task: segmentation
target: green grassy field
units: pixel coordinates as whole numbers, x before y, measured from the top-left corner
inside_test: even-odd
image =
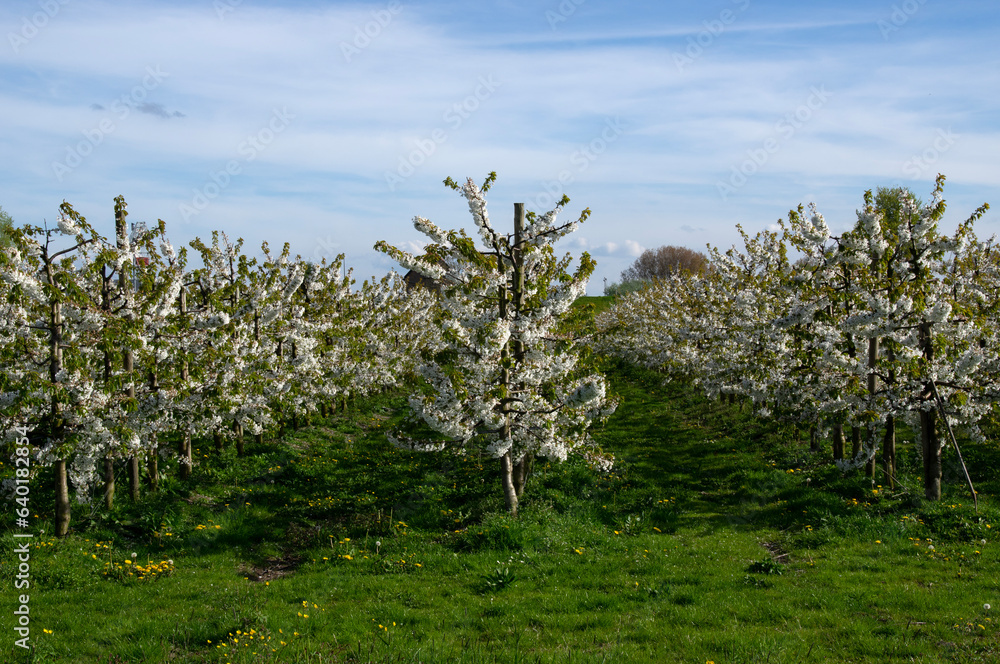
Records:
[[[642,370],[608,366],[611,385],[624,401],[596,438],[619,458],[615,471],[603,477],[579,461],[539,466],[528,482],[519,519],[505,516],[495,460],[401,452],[387,445],[383,433],[405,415],[402,393],[357,401],[346,411],[239,456],[201,443],[191,481],[165,480],[161,492],[134,505],[123,497],[113,514],[76,505],[73,534],[61,542],[44,535],[31,550],[31,653],[14,646],[13,537],[2,537],[5,626],[0,658],[8,662],[211,662],[215,663],[438,662],[1000,662],[997,613],[1000,609],[998,445],[963,449],[981,495],[977,514],[953,464],[947,467],[946,499],[936,505],[921,501],[917,460],[910,444],[899,451],[905,489],[892,494],[858,477],[841,477],[824,455],[812,456],[792,429],[762,421]],[[51,515],[40,511],[37,528],[50,530]],[[32,494],[38,505],[47,490],[39,482]]]

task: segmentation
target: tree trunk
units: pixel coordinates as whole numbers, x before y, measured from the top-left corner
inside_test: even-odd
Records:
[[[111,511],[114,505],[115,487],[114,462],[111,453],[104,458],[104,500],[107,511]],[[102,266],[102,301],[101,310],[110,316],[111,306],[110,302],[111,294],[111,278],[108,274],[108,266]],[[108,350],[104,350],[103,357],[104,383],[109,383],[112,377],[113,369],[111,354]]]
[[[923,460],[925,496],[928,500],[941,500],[942,457],[941,454],[942,450],[936,430],[937,413],[934,409],[920,412],[921,437]]]
[[[883,443],[883,457],[882,464],[886,477],[888,486],[892,489],[896,489],[896,428],[894,416],[890,415],[886,421],[886,428]],[[888,384],[890,388],[896,384],[894,363],[895,359],[895,352],[892,343],[886,342],[886,355],[889,363],[888,378]],[[891,268],[888,273],[891,275]]]
[[[515,483],[515,471],[512,457],[513,445],[501,458],[501,478],[507,509],[512,516],[517,516],[518,500],[518,493]],[[504,399],[508,396],[511,388],[510,381],[510,372],[506,364],[510,354],[510,340],[501,351],[502,367],[500,380]],[[506,276],[498,287],[498,302],[500,319],[506,319],[508,312],[509,298]],[[509,405],[502,401],[501,406],[504,420],[501,433],[501,440],[511,441],[512,429],[511,415],[509,411]],[[519,215],[519,211],[523,211],[523,204],[515,203],[515,226]],[[499,261],[500,274],[504,276],[504,268],[503,261]]]
[[[868,356],[868,366],[869,372],[867,378],[867,382],[868,394],[872,410],[875,410],[876,385],[876,375],[877,363],[879,352],[879,341],[877,337],[869,339]],[[867,459],[865,468],[866,476],[871,478],[874,482],[876,465],[875,458],[875,450],[869,450],[871,456]],[[876,445],[877,435],[877,431],[874,424],[869,424],[868,431],[868,445]]]
[[[530,475],[533,465],[533,456],[529,454],[525,454],[515,465],[512,473],[514,486],[517,497],[520,498],[523,494],[524,488],[527,480]]]
[[[841,460],[844,458],[845,440],[843,428],[843,424],[838,422],[833,427],[833,456],[834,460]]]
[[[158,466],[158,445],[156,439],[156,433],[151,434],[153,439],[150,451],[147,457],[148,484],[150,492],[157,492],[159,487]]]
[[[875,481],[875,473],[876,465],[874,453],[871,457],[866,460],[865,469],[865,476]],[[870,436],[869,441],[873,443],[877,434],[877,431],[873,429],[869,429],[869,434]]]
[[[895,426],[895,420],[892,415],[887,418],[885,434],[883,442],[883,449],[882,466],[885,474],[888,487],[893,490],[896,486],[896,449]]]
[[[55,535],[60,538],[65,537],[68,533],[71,520],[71,508],[69,496],[66,462],[63,458],[55,462],[55,484],[56,504]]]
[[[139,459],[136,452],[135,451],[128,459],[128,467],[130,495],[132,500],[137,502],[140,498],[140,474]],[[130,399],[135,399],[136,394],[132,374],[134,367],[134,359],[131,350],[126,350],[124,354],[123,368],[127,379],[130,383],[126,391],[126,396]]]
[[[179,476],[181,480],[186,480],[190,478],[193,467],[192,443],[191,438],[190,431],[187,431],[182,438],[180,448]]]
[[[238,456],[243,456],[245,451],[244,432],[242,425],[234,422],[234,431],[236,436],[236,440],[237,450]]]
[[[106,510],[111,511],[114,506],[115,485],[114,464],[112,457],[110,455],[103,458],[104,492],[104,501]]]
[[[501,477],[507,510],[513,516],[517,516],[518,505],[519,501],[513,478],[513,465],[510,450],[500,458],[501,466]]]
[[[941,454],[942,450],[936,430],[937,412],[932,408],[920,413],[921,435],[923,458],[925,497],[930,500],[939,500],[941,496],[941,479],[942,475]],[[934,352],[931,337],[931,322],[923,322],[919,328],[919,342],[925,359],[928,365],[932,365],[934,358]],[[924,398],[932,400],[936,389],[933,384],[928,383],[924,392]]]
[[[220,451],[224,450],[224,443],[222,435],[217,431],[213,433],[213,438],[216,449]]]
[[[186,480],[190,478],[193,468],[192,439],[189,428],[181,439],[180,450],[179,476],[181,480]],[[187,305],[186,292],[182,286],[179,297],[179,304],[180,312],[183,317],[187,312]],[[186,360],[182,363],[181,372],[181,378],[182,384],[186,384],[190,378],[189,373],[189,364]]]
[[[131,501],[138,502],[140,498],[140,475],[139,458],[133,455],[129,458],[127,463],[129,478],[129,483]]]
[[[151,492],[157,492],[159,487],[158,456],[158,441],[156,431],[150,433],[150,438],[149,453],[147,457],[147,467],[149,488]],[[150,375],[150,390],[159,397],[158,369],[156,360],[154,358],[154,367]]]
[[[65,458],[55,461],[55,496],[56,500],[55,533],[57,537],[64,537],[68,534],[71,516],[68,488],[68,482]],[[50,303],[50,348],[49,367],[50,381],[54,383],[55,378],[62,369],[62,328],[61,303],[57,300]],[[59,406],[54,394],[50,402],[49,422],[50,432],[54,439],[61,440],[65,434],[59,413]],[[45,265],[49,284],[55,286],[51,263]]]
[[[118,249],[124,249],[128,231],[126,221],[127,213],[124,206],[124,200],[116,200],[115,216],[116,230],[116,240]],[[130,496],[133,501],[139,501],[140,495],[139,458],[134,451],[133,455],[129,457],[127,465],[129,477]],[[131,349],[125,349],[123,355],[123,370],[129,385],[124,396],[133,401],[136,397],[133,372],[134,368],[134,357]],[[132,286],[131,280],[134,266],[129,264],[127,269],[123,266],[118,277],[118,289],[123,293],[132,292]]]
[[[810,427],[810,452],[814,454],[819,453],[821,449],[819,438],[817,431],[817,427],[814,425]]]
[[[860,453],[861,447],[861,429],[856,426],[851,426],[851,459],[856,459]]]

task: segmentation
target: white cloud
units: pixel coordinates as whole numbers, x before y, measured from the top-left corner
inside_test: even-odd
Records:
[[[59,202],[67,198],[94,219],[109,219],[113,197],[121,193],[146,220],[166,219],[181,237],[223,228],[247,237],[247,246],[288,241],[305,256],[316,252],[318,238],[366,271],[384,269],[385,261],[370,248],[378,238],[419,249],[419,237],[408,221],[417,213],[450,228],[471,226],[465,204],[440,185],[445,176],[482,178],[493,169],[501,176],[490,196],[494,221],[500,227],[516,200],[539,212],[564,193],[573,199],[563,218],[576,218],[586,206],[594,212],[570,250],[587,250],[600,259],[594,281],[614,276],[647,246],[677,243],[726,246],[736,240],[735,222],[753,232],[803,202],[817,201],[832,226],[852,223],[864,189],[903,183],[925,197],[938,170],[949,174],[949,210],[960,216],[985,200],[997,201],[1000,180],[995,17],[969,8],[924,6],[886,42],[875,24],[892,10],[825,2],[775,8],[753,4],[681,72],[671,59],[720,9],[638,2],[627,11],[609,0],[590,0],[552,31],[541,8],[514,3],[475,6],[457,14],[443,3],[406,4],[349,63],[343,52],[383,5],[240,3],[220,21],[211,2],[122,4],[73,0],[17,51],[0,48],[0,175],[8,185],[0,203],[22,223],[54,218]],[[179,209],[234,159],[241,168],[206,209],[184,223]],[[779,137],[779,148],[725,200],[717,188],[768,139]],[[825,87],[831,95],[790,137],[781,137],[775,125],[807,102],[812,87]],[[249,160],[245,141],[264,132],[277,108],[295,117]],[[927,153],[941,128],[959,137],[916,174],[907,161]],[[12,2],[0,9],[0,20],[14,27],[38,9],[32,2]],[[617,117],[624,130],[596,154],[587,151]],[[88,152],[60,181],[53,167],[75,153]],[[385,173],[399,173],[401,159],[414,171],[390,191]],[[475,96],[484,76],[499,83],[488,95]],[[154,86],[148,79],[150,67],[165,74]],[[981,236],[998,230],[988,216]]]

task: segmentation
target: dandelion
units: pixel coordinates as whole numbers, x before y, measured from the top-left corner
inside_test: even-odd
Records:
[[[989,610],[991,609],[991,605],[987,603],[983,605],[985,610]]]

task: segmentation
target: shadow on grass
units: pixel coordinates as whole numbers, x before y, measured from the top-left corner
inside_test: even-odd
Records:
[[[661,374],[619,363],[610,365],[607,377],[624,400],[597,438],[605,448],[622,451],[615,481],[619,508],[639,510],[655,507],[649,496],[667,497],[676,508],[674,527],[687,526],[714,532],[720,529],[774,530],[796,533],[801,545],[818,545],[831,534],[868,535],[877,531],[877,517],[912,513],[932,527],[937,534],[956,539],[978,537],[985,519],[967,509],[970,498],[954,500],[963,490],[964,479],[958,473],[956,464],[945,466],[947,493],[943,503],[926,502],[921,498],[919,460],[901,450],[901,473],[911,490],[899,489],[894,493],[875,485],[860,472],[844,475],[833,466],[828,450],[812,455],[794,427],[756,417],[740,406],[706,399],[694,388],[677,382],[665,383]],[[981,495],[992,494],[998,484],[994,469],[1000,466],[1000,448],[994,444],[967,444],[966,458]],[[629,505],[630,493],[636,499]]]

